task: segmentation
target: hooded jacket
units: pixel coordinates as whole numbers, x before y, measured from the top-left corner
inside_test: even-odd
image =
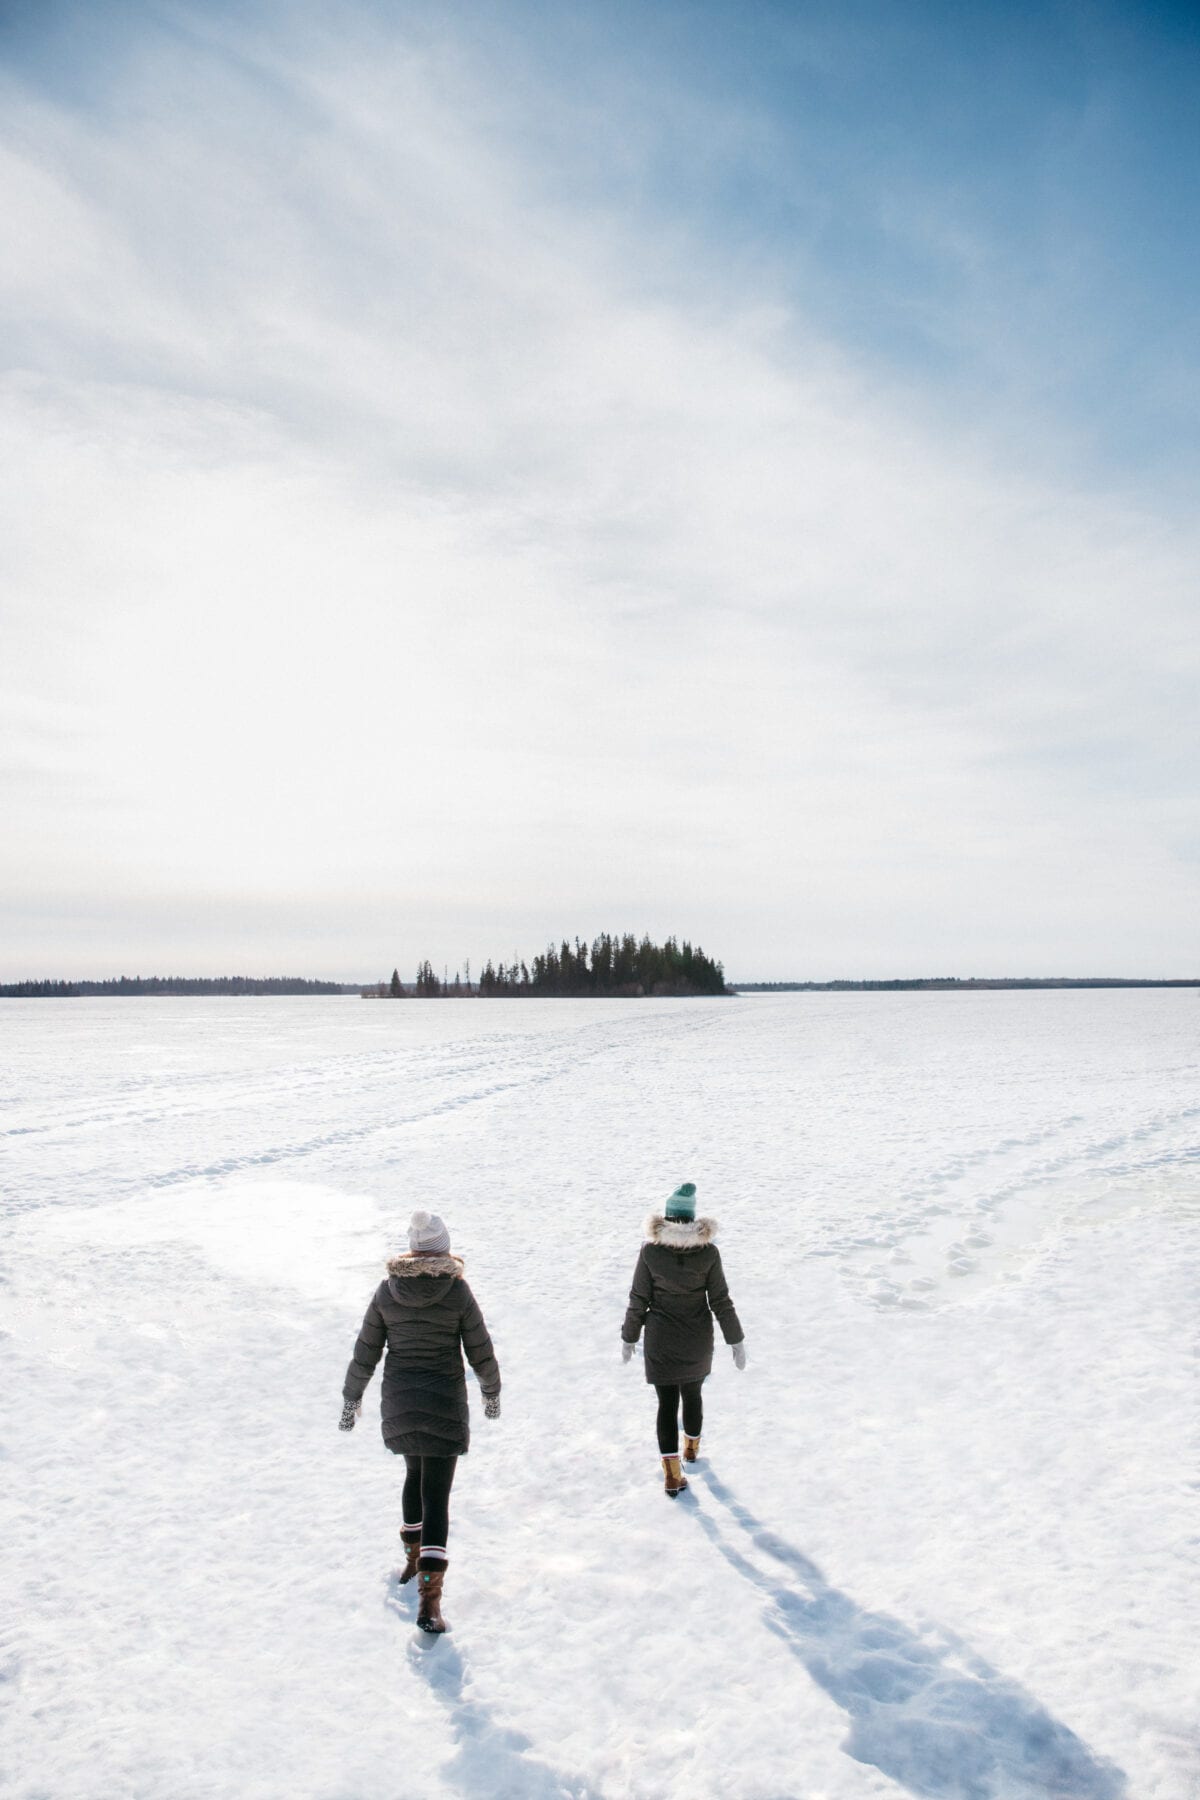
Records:
[[[647,1382],[656,1386],[701,1381],[711,1372],[714,1338],[712,1319],[715,1314],[727,1344],[740,1343],[744,1335],[730,1296],[719,1252],[713,1242],[718,1228],[714,1219],[701,1217],[691,1221],[671,1221],[655,1213],[647,1218],[622,1330],[622,1340],[635,1344],[645,1328],[644,1363]]]
[[[485,1396],[500,1393],[501,1379],[491,1340],[478,1305],[463,1275],[463,1262],[456,1256],[403,1254],[389,1260],[387,1279],[380,1284],[366,1311],[343,1388],[344,1400],[359,1401],[386,1346],[381,1395],[382,1436],[389,1451],[410,1456],[455,1456],[468,1453],[469,1415],[462,1351],[466,1353]]]

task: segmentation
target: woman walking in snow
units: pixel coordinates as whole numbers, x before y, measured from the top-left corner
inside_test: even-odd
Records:
[[[387,1449],[405,1457],[401,1536],[407,1559],[398,1579],[403,1584],[417,1576],[419,1588],[418,1627],[432,1634],[446,1630],[440,1604],[447,1563],[448,1506],[458,1458],[469,1450],[469,1413],[462,1353],[464,1349],[483,1391],[485,1418],[499,1417],[501,1378],[489,1335],[477,1302],[463,1276],[463,1261],[450,1253],[450,1234],[440,1217],[419,1210],[411,1216],[408,1252],[389,1259],[386,1276],[368,1306],[345,1379],[340,1429],[350,1431],[360,1413],[363,1393],[386,1345],[381,1401],[382,1433]]]
[[[674,1498],[688,1486],[679,1455],[679,1413],[681,1400],[685,1438],[683,1461],[696,1462],[702,1426],[702,1383],[711,1371],[714,1341],[712,1318],[716,1315],[739,1370],[745,1367],[744,1335],[727,1286],[719,1251],[713,1242],[718,1229],[715,1219],[695,1216],[696,1185],[686,1181],[670,1196],[663,1215],[653,1214],[647,1219],[622,1331],[623,1358],[627,1363],[645,1326],[644,1364],[647,1382],[655,1387],[658,1397],[657,1430],[667,1496]]]

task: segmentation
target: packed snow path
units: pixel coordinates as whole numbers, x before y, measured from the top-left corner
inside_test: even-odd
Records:
[[[1178,992],[788,996],[721,1001],[376,1003],[346,999],[3,1002],[1,1352],[3,1358],[1,1791],[15,1800],[406,1799],[430,1795],[781,1800],[1193,1800],[1200,1788],[1195,1610],[1195,1303],[1200,1219],[1200,1004]],[[454,1489],[444,1641],[413,1631],[414,1600],[394,1583],[401,1469],[378,1439],[376,1380],[355,1433],[338,1434],[341,1379],[366,1302],[415,1205],[443,1212],[492,1330],[504,1377],[503,1417],[487,1425],[473,1384],[473,1442]],[[617,1340],[643,1213],[686,1176],[714,1215],[750,1358],[740,1376],[721,1345],[706,1393],[705,1458],[678,1503],[661,1496],[650,1391]]]

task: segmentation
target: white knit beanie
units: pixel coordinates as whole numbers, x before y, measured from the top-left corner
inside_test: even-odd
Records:
[[[450,1251],[450,1237],[447,1226],[438,1215],[423,1211],[415,1211],[411,1218],[408,1235],[410,1251],[415,1254],[444,1254]]]

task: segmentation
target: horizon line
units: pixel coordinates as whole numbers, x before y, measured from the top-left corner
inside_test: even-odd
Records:
[[[870,990],[883,988],[1016,987],[1200,987],[1200,976],[1026,975],[990,975],[984,976],[918,975],[881,977],[838,977],[825,980],[791,977],[726,978],[727,989],[766,989],[802,991]],[[379,977],[369,979],[290,975],[121,975],[111,976],[19,976],[9,981],[0,981],[0,998],[38,997],[13,994],[10,989],[34,987],[116,987],[123,983],[305,983],[348,992],[379,987]],[[555,996],[500,996],[483,997],[526,997],[559,998]]]

